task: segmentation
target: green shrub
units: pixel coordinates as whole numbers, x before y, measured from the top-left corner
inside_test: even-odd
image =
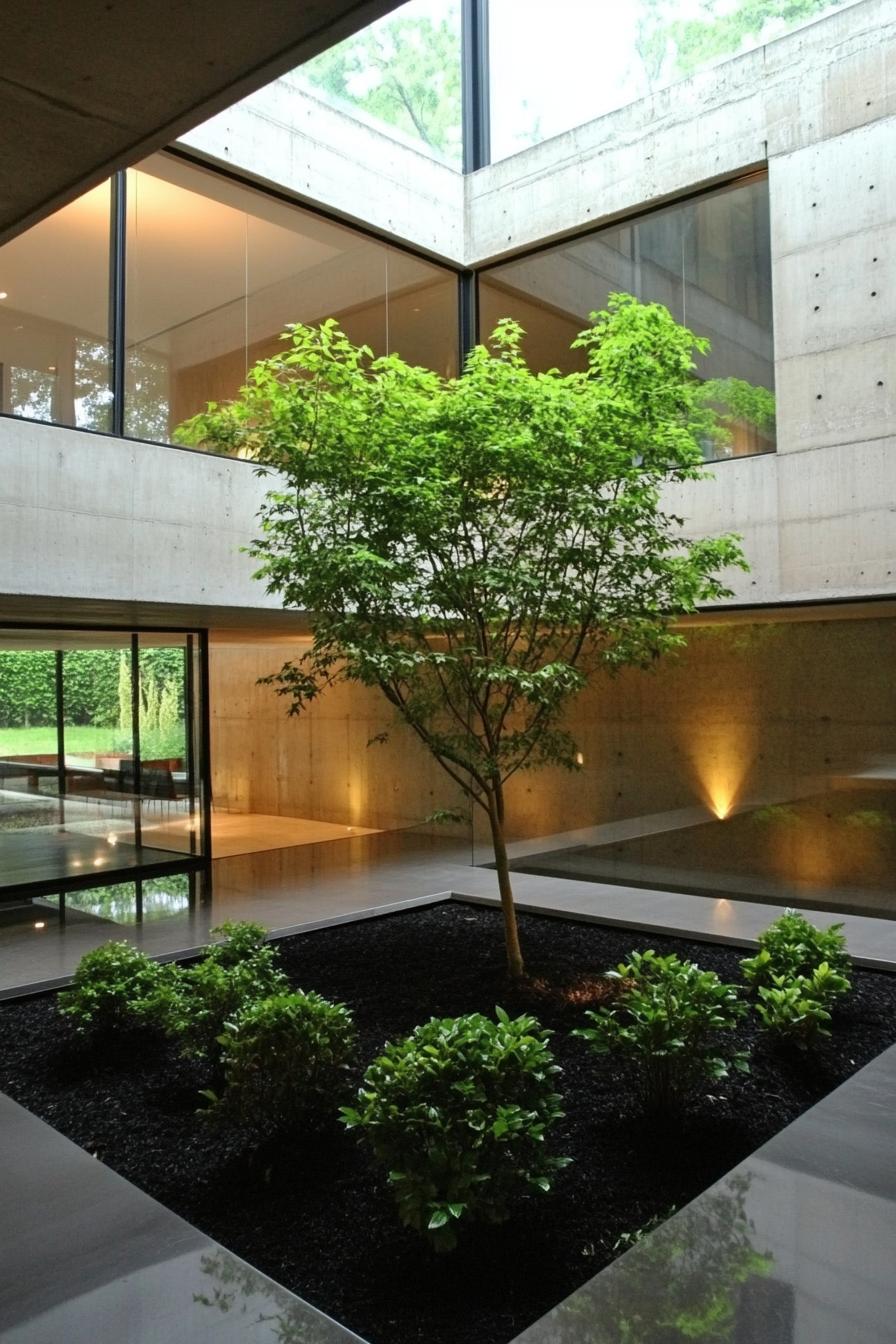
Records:
[[[277,950],[265,941],[266,931],[263,926],[248,922],[222,924],[210,932],[224,936],[225,941],[208,947],[198,962],[186,968],[179,968],[177,975],[162,987],[152,1005],[153,1016],[169,1034],[178,1040],[185,1054],[218,1059],[220,1052],[220,1041],[225,1025],[248,1003],[286,992],[288,986],[285,975],[279,968]]]
[[[835,923],[821,930],[795,910],[787,910],[759,936],[759,953],[740,962],[745,980],[755,988],[774,987],[776,977],[785,977],[789,982],[801,976],[811,976],[823,963],[844,978],[850,965],[841,923]],[[851,986],[847,979],[843,993]]]
[[[831,1007],[838,997],[849,991],[850,983],[847,978],[823,962],[810,976],[774,976],[772,985],[759,987],[756,1009],[764,1027],[779,1036],[805,1048],[819,1035],[830,1036],[827,1024],[831,1021]]]
[[[124,940],[109,942],[87,953],[80,959],[70,988],[60,993],[57,1000],[59,1011],[74,1022],[80,1032],[103,1032],[142,1025],[150,1021],[152,1002],[170,975],[169,968],[163,967]]]
[[[621,981],[620,993],[612,1005],[586,1014],[594,1025],[572,1032],[587,1041],[597,1053],[615,1052],[633,1058],[639,1066],[646,1105],[651,1109],[669,1111],[680,1107],[701,1081],[726,1079],[731,1067],[748,1072],[747,1056],[742,1052],[724,1052],[718,1033],[733,1028],[746,1011],[736,986],[723,983],[716,974],[673,955],[662,957],[651,949],[641,954],[635,953],[611,975]]]
[[[225,1089],[220,1097],[210,1092],[205,1094],[213,1103],[213,1113],[261,1131],[285,1130],[333,1105],[345,1091],[346,1069],[356,1046],[352,1015],[343,1004],[334,1004],[312,991],[279,994],[246,1004],[224,1028],[221,1044]]]
[[[449,1250],[456,1244],[457,1224],[463,1219],[498,1223],[508,1218],[513,1197],[528,1190],[549,1191],[554,1174],[569,1160],[548,1155],[543,1141],[546,1131],[563,1114],[553,1081],[559,1070],[547,1045],[548,1033],[529,1015],[512,1020],[498,1007],[496,1023],[480,1014],[428,1021],[404,1040],[387,1044],[383,1054],[368,1067],[355,1108],[341,1108],[346,1126],[361,1129],[377,1160],[387,1169],[402,1223],[426,1235],[437,1250]]]

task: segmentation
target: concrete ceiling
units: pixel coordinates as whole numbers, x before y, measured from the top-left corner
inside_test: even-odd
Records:
[[[119,169],[132,164],[194,126],[396,7],[396,0],[189,0],[80,0],[74,5],[56,0],[14,0],[4,10],[0,78],[0,244]]]

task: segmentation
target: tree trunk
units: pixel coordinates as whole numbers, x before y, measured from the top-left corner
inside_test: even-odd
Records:
[[[520,946],[516,914],[511,884],[507,852],[503,829],[504,813],[503,791],[500,782],[488,795],[488,810],[504,924],[508,972],[512,978],[522,978],[524,967]]]

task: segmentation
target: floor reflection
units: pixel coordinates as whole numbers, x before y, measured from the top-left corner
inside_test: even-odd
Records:
[[[614,883],[788,905],[801,904],[819,909],[846,910],[870,916],[896,916],[892,877],[896,869],[896,788],[845,789],[772,805],[742,807],[726,817],[614,839],[602,844],[576,844],[524,855],[511,864],[516,871],[545,876]]]

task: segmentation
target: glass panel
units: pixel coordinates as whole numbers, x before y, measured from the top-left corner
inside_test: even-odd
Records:
[[[0,409],[8,414],[107,432],[111,425],[109,310],[110,185],[102,184],[0,248]]]
[[[461,47],[460,4],[453,0],[413,0],[297,69],[292,75],[309,91],[357,119],[459,168],[462,160],[461,109]]]
[[[513,866],[521,871],[655,889],[688,891],[720,899],[720,921],[726,899],[739,898],[896,918],[896,682],[896,618],[854,616],[841,610],[828,617],[725,621],[683,627],[688,646],[678,655],[661,660],[650,675],[631,668],[616,677],[597,677],[571,709],[568,723],[583,757],[583,769],[574,776],[545,770],[514,784],[507,804]],[[486,838],[478,825],[478,861],[488,860]]]
[[[690,201],[490,269],[480,277],[480,321],[484,339],[503,316],[515,317],[527,331],[525,348],[530,364],[537,369],[556,367],[564,371],[586,368],[584,352],[569,350],[570,342],[614,291],[631,292],[642,300],[666,304],[675,318],[711,341],[711,353],[699,361],[698,377],[713,381],[728,436],[724,444],[707,444],[707,456],[737,456],[772,451],[775,446],[774,411],[774,373],[768,185],[764,176]]]
[[[164,863],[179,854],[200,855],[203,847],[200,685],[200,654],[197,635],[141,635],[139,641],[139,683],[134,693],[131,633],[62,631],[0,631],[0,887],[23,887],[30,883],[61,883]],[[63,758],[59,759],[57,708],[60,693],[63,713]],[[136,753],[138,727],[140,756]]]
[[[212,402],[235,396],[252,364],[281,350],[280,334],[289,323],[337,317],[352,340],[370,345],[377,354],[396,350],[407,358],[449,374],[455,372],[457,335],[455,274],[344,227],[188,165],[159,156],[128,176],[128,333],[126,429],[130,435],[152,439],[177,438],[177,426]]]
[[[198,701],[199,680],[196,674],[196,636],[143,634],[139,638],[140,768],[139,785],[140,835],[144,847],[198,855],[202,850],[201,775],[197,745],[200,716]]]
[[[587,4],[579,0],[554,0],[548,11],[539,0],[489,0],[492,160],[496,161],[601,116],[690,75],[760,45],[841,8],[855,0],[762,0],[629,0],[624,4]]]
[[[189,911],[196,883],[196,872],[181,872],[126,882],[119,882],[89,889],[66,892],[62,899],[57,896],[43,897],[33,903],[32,911],[36,914],[45,909],[51,914],[69,921],[74,917],[81,922],[86,918],[122,925],[130,925],[163,919]]]
[[[21,852],[26,866],[29,854],[37,842],[30,838],[36,832],[56,829],[60,821],[60,765],[58,751],[56,682],[56,652],[50,647],[35,647],[31,631],[0,634],[0,851],[5,837]]]

